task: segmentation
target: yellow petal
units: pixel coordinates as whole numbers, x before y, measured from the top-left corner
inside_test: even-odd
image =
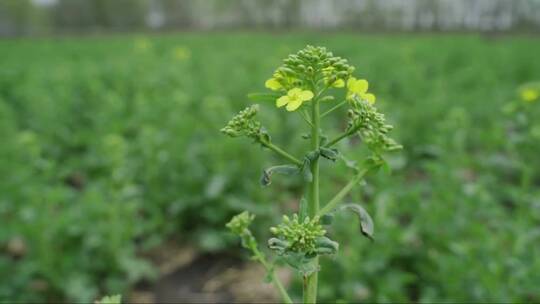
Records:
[[[275,91],[281,89],[282,87],[280,83],[274,78],[269,78],[265,83],[265,87]]]
[[[289,90],[287,94],[290,97],[299,96],[297,95],[301,94],[302,90],[299,88],[294,88],[290,90]]]
[[[301,101],[305,101],[310,100],[314,97],[314,95],[311,91],[307,90],[303,90],[305,91],[301,91],[299,95]]]
[[[358,94],[362,94],[367,92],[369,86],[367,80],[363,79],[359,79],[361,80],[356,80],[349,89],[350,90]]]
[[[338,88],[342,88],[346,85],[345,84],[344,80],[340,79],[337,79],[332,85],[333,87]]]
[[[295,99],[297,100],[292,100],[288,103],[286,107],[287,111],[293,111],[297,109],[301,106],[303,101],[300,99]]]
[[[524,101],[528,101],[529,102],[533,101],[539,97],[539,92],[535,91],[537,90],[530,89],[526,89],[522,91],[521,92],[521,97]]]
[[[350,77],[347,82],[347,88],[350,90],[353,86],[356,81],[356,78],[352,77]]]
[[[376,100],[376,98],[374,94],[369,93],[362,95],[363,99],[367,100],[370,104],[374,104]]]
[[[285,95],[286,96],[282,96],[276,100],[276,105],[277,107],[281,107],[285,105],[290,102],[289,96]]]

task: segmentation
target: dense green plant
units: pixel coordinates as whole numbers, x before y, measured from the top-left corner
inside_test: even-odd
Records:
[[[506,125],[509,140],[508,142],[510,153],[514,154],[516,160],[521,168],[521,173],[520,182],[523,184],[529,184],[534,183],[536,179],[540,179],[539,171],[535,169],[540,165],[536,143],[540,142],[540,123],[536,120],[540,111],[540,82],[529,82],[519,86],[517,90],[516,98],[514,98],[504,106],[503,111],[507,115],[508,121]]]
[[[252,99],[275,101],[277,108],[285,107],[288,112],[298,111],[310,129],[310,132],[297,140],[310,142],[304,157],[299,159],[274,144],[268,132],[256,118],[258,106],[250,106],[234,117],[221,131],[230,137],[247,137],[255,143],[271,150],[292,164],[277,165],[263,170],[261,181],[262,186],[269,186],[273,174],[296,174],[302,178],[305,184],[305,197],[300,200],[297,213],[292,214],[292,219],[285,215],[281,224],[270,229],[274,237],[268,240],[268,247],[303,276],[303,303],[315,303],[317,300],[319,256],[336,254],[340,245],[329,238],[326,230],[323,225],[330,224],[333,213],[348,208],[360,217],[360,231],[369,238],[373,238],[373,221],[365,209],[357,204],[348,204],[338,207],[353,187],[359,184],[367,173],[376,170],[385,164],[383,153],[397,150],[402,147],[386,135],[393,127],[385,123],[384,115],[380,114],[374,106],[375,96],[368,92],[368,81],[352,77],[354,69],[345,59],[336,56],[322,47],[309,46],[295,54],[288,56],[274,73],[272,78],[266,81],[266,87],[276,92],[275,94],[251,94]],[[268,272],[268,277],[276,285],[286,303],[293,302],[274,273],[274,264],[268,261],[258,248],[256,241],[248,227],[255,217],[246,211],[232,218],[227,227],[242,239],[242,245],[251,251],[255,259],[262,263]],[[349,182],[330,200],[322,207],[320,203],[320,182],[321,178],[319,162],[322,158],[331,161],[343,160],[355,173]],[[343,139],[358,135],[371,153],[361,164],[349,161],[334,146]],[[342,133],[330,139],[322,128],[321,119],[345,105],[349,107],[347,127]],[[343,101],[336,103],[333,89],[341,89],[346,87],[347,92]],[[321,113],[321,107],[330,102],[330,108]]]

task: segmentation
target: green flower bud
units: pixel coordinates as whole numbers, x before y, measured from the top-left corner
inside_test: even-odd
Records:
[[[246,136],[255,140],[259,140],[263,134],[262,126],[260,122],[253,120],[257,114],[259,109],[259,105],[253,105],[248,107],[240,112],[230,120],[226,126],[219,131],[229,136],[233,137]]]
[[[288,251],[297,253],[314,254],[318,252],[318,248],[321,246],[320,239],[322,237],[326,234],[326,230],[324,230],[319,222],[319,217],[315,217],[311,219],[307,217],[302,220],[299,218],[297,214],[293,214],[292,220],[284,214],[282,223],[276,227],[272,227],[270,231],[278,238],[271,239],[272,244],[269,243],[270,248],[274,249],[278,248],[276,239],[277,240],[281,240],[280,246],[286,244],[287,248],[279,248],[280,252]]]
[[[370,150],[377,155],[380,155],[384,152],[394,151],[399,149],[402,147],[392,139],[387,136],[388,132],[394,128],[390,125],[386,124],[384,115],[378,112],[372,104],[366,101],[356,98],[351,101],[354,108],[348,111],[349,123],[349,130],[354,130],[359,133],[365,143]]]

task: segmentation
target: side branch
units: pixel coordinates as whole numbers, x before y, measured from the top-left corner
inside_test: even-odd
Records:
[[[293,163],[299,166],[301,166],[303,163],[295,157],[285,151],[277,146],[269,142],[260,140],[261,144],[266,147],[278,154],[287,159]]]
[[[347,100],[343,100],[343,101],[339,103],[330,109],[326,111],[322,114],[321,113],[321,118],[325,117],[326,116],[339,108],[347,103]]]
[[[342,200],[352,189],[357,183],[359,183],[369,170],[370,169],[364,169],[353,177],[354,178],[340,190],[317,214],[320,217],[328,213],[336,207]]]

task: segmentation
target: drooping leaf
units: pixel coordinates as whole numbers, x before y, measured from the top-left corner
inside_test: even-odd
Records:
[[[299,168],[297,166],[289,165],[277,165],[279,166],[274,166],[263,170],[262,176],[261,177],[260,182],[262,186],[267,186],[271,184],[271,176],[275,173],[287,175],[296,174],[299,172]]]
[[[342,210],[349,210],[357,214],[360,220],[360,229],[362,234],[367,237],[371,240],[373,240],[374,229],[374,225],[373,221],[371,217],[365,209],[361,206],[357,204],[345,204],[339,209]]]

